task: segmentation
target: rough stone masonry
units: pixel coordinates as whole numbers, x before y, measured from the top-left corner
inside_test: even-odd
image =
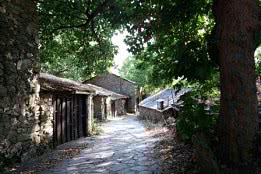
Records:
[[[34,153],[39,142],[39,116],[37,102],[39,102],[39,86],[37,81],[37,77],[40,72],[38,54],[38,34],[36,2],[31,0],[0,0],[0,166],[4,158],[10,159],[20,157],[25,160]]]

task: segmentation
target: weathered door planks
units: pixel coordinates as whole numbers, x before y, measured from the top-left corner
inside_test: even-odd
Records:
[[[70,121],[71,123],[70,116],[70,102],[71,104],[69,96],[66,100],[66,127],[67,131],[65,132],[67,132],[66,141],[71,141],[71,136],[70,131],[71,133],[71,128]]]
[[[62,114],[61,109],[61,101],[59,97],[57,99],[57,123],[56,121],[57,125],[56,123],[57,129],[56,127],[57,133],[57,144],[62,144],[61,139],[61,112]]]
[[[54,110],[53,115],[54,119],[53,136],[54,146],[82,137],[86,135],[86,129],[87,115],[86,100],[87,96],[85,95],[72,95],[68,96],[56,95],[53,98],[53,104]]]

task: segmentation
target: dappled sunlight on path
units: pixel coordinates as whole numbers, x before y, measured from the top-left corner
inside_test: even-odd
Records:
[[[82,139],[79,141],[88,141],[91,139],[94,143],[93,147],[82,150],[80,154],[72,159],[66,160],[62,163],[53,168],[41,173],[88,173],[92,174],[99,173],[120,173],[124,174],[139,173],[145,174],[146,173],[159,173],[159,161],[154,158],[153,152],[153,148],[155,143],[158,139],[152,137],[146,133],[143,124],[139,122],[135,116],[127,116],[114,119],[108,122],[103,125],[103,133],[99,136]]]

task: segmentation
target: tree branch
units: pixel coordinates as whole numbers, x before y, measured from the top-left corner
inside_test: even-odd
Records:
[[[61,26],[52,30],[51,33],[53,33],[59,30],[69,29],[78,28],[84,27],[88,25],[87,23],[83,23],[83,24],[76,25],[66,26]]]
[[[82,20],[85,20],[85,23],[77,25],[63,26],[61,26],[52,30],[51,33],[53,33],[59,30],[71,29],[78,28],[87,27],[90,23],[91,27],[91,30],[95,37],[99,45],[101,44],[101,40],[100,40],[98,35],[95,30],[94,19],[99,13],[101,13],[107,9],[105,8],[111,6],[108,4],[112,4],[113,1],[111,0],[106,0],[102,2],[95,10],[90,13],[90,5],[87,6],[86,13],[87,18],[85,19],[86,18],[75,17]]]
[[[92,20],[91,25],[91,30],[95,38],[97,43],[98,43],[98,44],[101,49],[101,41],[98,35],[98,33],[96,33],[94,25],[94,23]]]
[[[69,70],[70,69],[66,68],[58,71],[55,71],[54,74],[58,76]]]

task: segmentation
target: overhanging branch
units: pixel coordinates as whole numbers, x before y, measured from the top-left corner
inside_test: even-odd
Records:
[[[85,27],[89,24],[86,23],[82,23],[84,24],[75,25],[65,26],[61,26],[57,28],[55,28],[55,29],[50,32],[53,33],[59,30],[69,29],[80,28]]]

